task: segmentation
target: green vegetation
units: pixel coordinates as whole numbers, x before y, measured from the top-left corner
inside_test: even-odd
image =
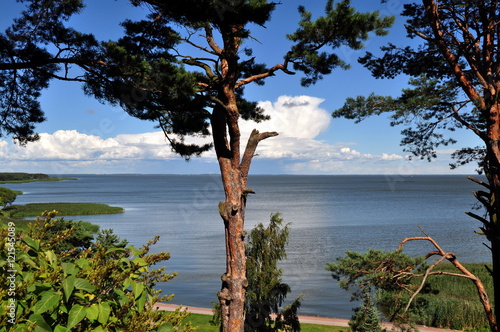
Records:
[[[349,323],[350,328],[354,332],[383,332],[384,330],[380,323],[380,315],[376,307],[374,299],[372,297],[371,292],[369,288],[364,289],[363,301],[362,305],[354,310],[354,314],[351,319]]]
[[[52,226],[47,228],[42,239],[47,241],[52,238],[63,232],[69,232],[70,234],[63,240],[59,241],[53,250],[57,254],[64,252],[68,252],[72,250],[78,253],[82,250],[88,249],[92,244],[94,238],[99,231],[99,226],[88,222],[81,221],[65,220],[62,218],[54,222]]]
[[[29,173],[15,172],[11,173],[7,172],[2,172],[0,175],[0,183],[21,183],[25,182],[48,181],[54,181],[71,180],[75,180],[74,178],[58,177],[52,177],[46,174],[38,173]]]
[[[416,298],[410,308],[410,312],[412,319],[416,324],[429,326],[442,327],[458,330],[470,329],[468,331],[480,331],[482,328],[488,330],[489,325],[485,315],[484,309],[478,298],[477,289],[469,279],[450,276],[434,275],[428,278],[425,288]],[[471,272],[482,280],[488,294],[493,297],[493,280],[491,275],[483,263],[465,263],[464,266]],[[387,314],[394,311],[391,293],[380,293],[380,300],[383,312]],[[439,266],[435,271],[458,272],[452,264],[446,263]],[[415,278],[411,283],[415,285],[421,282],[422,278]],[[487,265],[491,269],[491,263]]]
[[[280,260],[286,259],[286,246],[288,242],[289,230],[289,224],[283,225],[283,220],[278,212],[271,216],[268,227],[260,223],[252,229],[248,237],[246,249],[247,260],[246,268],[248,283],[245,301],[246,320],[245,327],[245,332],[264,331],[300,331],[300,324],[298,320],[297,311],[301,304],[300,297],[296,299],[288,306],[281,308],[291,288],[288,284],[282,282],[281,276],[283,272],[278,266]]]
[[[271,214],[270,223],[266,228],[261,222],[252,229],[248,237],[246,247],[246,272],[248,280],[245,297],[245,323],[244,332],[301,331],[300,324],[298,320],[297,311],[301,304],[301,297],[297,298],[289,305],[283,308],[282,307],[287,295],[291,290],[290,286],[281,280],[282,270],[278,268],[279,261],[286,258],[286,252],[285,248],[288,242],[289,230],[289,224],[283,225],[283,220],[280,213]],[[220,326],[220,303],[214,303],[214,314],[211,323],[216,326]]]
[[[14,191],[10,189],[2,187],[0,187],[0,206],[6,207],[8,205],[12,204],[15,200],[17,196],[17,193]]]
[[[92,203],[31,203],[24,205],[13,205],[2,210],[4,216],[17,217],[32,217],[40,215],[43,211],[50,211],[57,210],[58,214],[67,216],[72,215],[83,215],[106,214],[122,213],[124,210],[120,207],[115,207],[104,204]]]
[[[11,224],[0,230],[0,274],[6,277],[0,279],[0,332],[15,331],[52,331],[56,332],[105,331],[192,331],[191,325],[182,323],[188,313],[158,311],[154,309],[154,304],[159,301],[168,301],[172,296],[160,296],[160,292],[152,289],[157,283],[169,281],[175,274],[166,274],[163,269],[150,269],[153,265],[169,259],[170,255],[165,252],[150,254],[150,247],[158,241],[157,237],[139,249],[132,246],[125,249],[120,247],[105,248],[98,242],[74,256],[72,251],[57,253],[59,244],[73,234],[71,229],[52,233],[52,229],[59,220],[53,218],[55,213],[46,213],[31,224],[27,233],[22,238],[18,236],[15,225]]]
[[[417,291],[423,280],[424,273],[430,266],[425,262],[424,257],[416,258],[409,257],[398,250],[394,251],[384,251],[371,249],[366,253],[347,252],[345,257],[341,257],[334,263],[329,263],[327,269],[332,272],[333,278],[340,281],[339,285],[347,290],[354,289],[353,298],[359,299],[366,290],[375,289],[377,304],[383,314],[396,324],[405,323],[447,328],[461,330],[480,331],[489,327],[483,306],[479,299],[478,290],[470,279],[457,276],[462,274],[450,263],[444,263],[433,268],[425,282],[423,287],[413,300],[407,311],[405,309],[412,295]],[[484,264],[463,264],[466,269],[481,280],[488,294],[492,299],[493,289],[493,283],[491,275]],[[453,273],[456,275],[443,275],[447,273]]]

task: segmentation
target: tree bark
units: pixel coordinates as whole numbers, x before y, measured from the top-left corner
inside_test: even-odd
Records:
[[[222,286],[218,296],[221,306],[221,331],[228,331],[242,332],[244,328],[244,310],[245,288],[247,286],[244,223],[246,199],[243,194],[246,181],[239,170],[239,165],[234,165],[234,160],[239,159],[238,150],[233,149],[236,140],[239,145],[239,136],[229,135],[231,139],[227,139],[227,126],[233,126],[232,131],[238,130],[237,115],[233,115],[232,120],[228,113],[229,105],[225,107],[219,105],[215,108],[212,117],[212,128],[214,144],[221,173],[222,182],[225,194],[225,200],[219,203],[219,212],[224,224],[226,255],[226,271],[222,276]],[[236,104],[230,106],[237,112]]]
[[[500,320],[500,228],[498,224],[500,213],[500,104],[495,101],[488,110],[488,120],[487,136],[488,140],[487,145],[487,164],[486,175],[488,179],[490,187],[490,197],[489,202],[490,206],[486,207],[489,213],[489,223],[486,229],[486,235],[491,244],[492,262],[493,267],[492,272],[494,290],[495,314],[497,325],[494,331],[498,331],[498,323]]]
[[[242,158],[240,148],[241,138],[236,90],[241,84],[237,84],[240,73],[238,52],[240,44],[240,35],[243,27],[238,25],[232,25],[220,28],[224,46],[221,50],[214,42],[210,44],[213,50],[218,52],[220,59],[220,79],[217,88],[217,103],[214,108],[211,119],[213,142],[220,170],[226,200],[219,202],[219,212],[224,223],[226,255],[226,271],[222,276],[222,286],[218,296],[221,306],[221,332],[243,332],[245,317],[244,305],[247,285],[246,270],[245,232],[244,227],[246,200],[248,192],[247,185],[247,180],[251,162],[259,142],[269,137],[276,136],[275,132],[259,133],[256,129],[251,133]],[[211,37],[209,28],[206,36]]]

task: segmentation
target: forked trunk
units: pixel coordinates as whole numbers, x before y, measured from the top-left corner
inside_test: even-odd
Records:
[[[212,115],[212,124],[215,148],[220,169],[225,196],[225,200],[219,203],[219,212],[224,223],[226,254],[226,271],[222,276],[222,286],[218,296],[221,307],[221,331],[228,332],[243,332],[245,316],[244,310],[245,290],[247,285],[244,223],[246,199],[244,192],[246,185],[247,174],[241,172],[239,147],[240,143],[240,137],[238,123],[238,112],[233,92],[226,95],[221,95],[221,99],[227,101],[226,107],[216,107]]]

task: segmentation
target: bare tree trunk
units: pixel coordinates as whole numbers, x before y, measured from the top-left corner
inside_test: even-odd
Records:
[[[225,200],[219,203],[219,212],[224,223],[226,254],[226,271],[222,276],[222,287],[218,295],[221,306],[221,332],[243,332],[245,316],[244,308],[246,289],[248,282],[246,276],[245,232],[244,227],[246,200],[248,192],[247,185],[247,180],[251,162],[258,144],[261,140],[278,135],[274,132],[260,134],[256,129],[251,133],[244,154],[240,151],[241,135],[239,127],[239,113],[236,94],[237,84],[240,74],[238,50],[241,42],[241,32],[244,26],[235,25],[220,27],[224,45],[223,49],[218,51],[221,57],[220,68],[221,76],[218,87],[217,103],[213,110],[211,121],[214,146],[220,169],[225,196]]]
[[[226,200],[219,203],[219,212],[224,222],[225,234],[226,256],[226,271],[222,276],[222,287],[218,295],[219,300],[221,304],[221,317],[222,331],[243,331],[244,327],[244,312],[245,290],[248,283],[246,277],[245,232],[244,234],[244,216],[246,200],[243,194],[242,184],[239,171],[231,168],[227,164],[223,162],[221,167],[223,167],[222,174],[224,185],[226,189]]]
[[[485,206],[488,211],[489,218],[489,222],[486,228],[486,235],[491,244],[492,262],[493,267],[492,272],[494,291],[495,312],[496,322],[500,321],[500,229],[499,225],[500,209],[500,104],[495,102],[488,111],[489,112],[487,134],[488,140],[487,145],[486,168],[485,172],[489,182],[490,190],[489,206]],[[497,325],[494,331],[499,331]]]
[[[276,136],[276,132],[259,133],[256,129],[251,133],[245,150],[240,162],[239,148],[240,142],[237,108],[234,98],[234,102],[228,102],[226,107],[219,106],[215,108],[212,117],[212,121],[214,145],[219,163],[225,196],[225,201],[219,202],[219,212],[224,223],[226,254],[226,271],[222,276],[222,286],[218,296],[221,306],[221,331],[228,332],[243,332],[245,319],[244,306],[246,290],[248,283],[246,276],[245,232],[244,227],[246,200],[248,192],[247,185],[247,180],[251,162],[259,142],[269,137]]]

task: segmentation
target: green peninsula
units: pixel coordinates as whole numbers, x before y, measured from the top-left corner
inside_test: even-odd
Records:
[[[110,206],[106,204],[90,203],[29,203],[31,204],[19,205],[12,205],[7,207],[2,210],[4,216],[15,217],[34,217],[39,215],[43,212],[56,210],[60,216],[83,215],[110,214],[125,212],[123,208],[119,207]]]
[[[73,180],[77,180],[73,178],[61,177],[53,177],[46,174],[40,173],[34,173],[12,172],[0,172],[0,183],[23,183],[27,182],[48,181],[54,181]]]

